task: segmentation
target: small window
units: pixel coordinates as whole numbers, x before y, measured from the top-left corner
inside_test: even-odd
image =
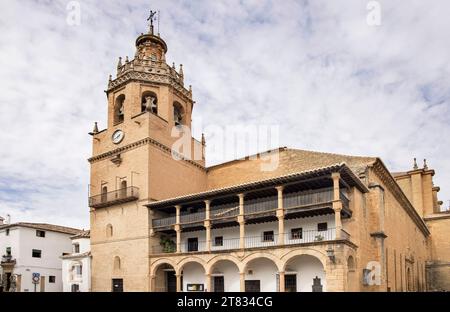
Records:
[[[274,240],[274,231],[267,231],[263,232],[263,242],[273,242]]]
[[[45,231],[40,230],[36,230],[36,236],[39,237],[45,237]]]
[[[10,229],[6,229],[6,234],[5,232],[6,236],[9,236],[10,232]]]
[[[79,253],[80,251],[80,245],[78,243],[74,243],[76,244],[73,244],[73,247],[74,253]]]
[[[11,256],[12,252],[11,251],[11,247],[7,247],[6,250],[6,256]]]
[[[49,276],[49,283],[55,283],[56,279],[56,277],[54,276]]]
[[[328,229],[326,221],[325,223],[318,223],[318,231],[327,231]]]
[[[302,228],[293,228],[295,229],[291,229],[291,239],[302,239]]]
[[[223,236],[219,236],[215,237],[214,245],[217,246],[223,246]]]
[[[72,284],[71,288],[71,292],[77,292],[81,291],[79,289],[79,285],[77,284]]]
[[[32,252],[32,257],[35,258],[41,258],[42,251],[41,250],[33,249]]]
[[[79,276],[83,275],[82,274],[82,267],[83,266],[80,265],[76,266],[76,274]]]
[[[113,236],[113,226],[110,224],[108,224],[106,228],[106,236],[109,238]]]

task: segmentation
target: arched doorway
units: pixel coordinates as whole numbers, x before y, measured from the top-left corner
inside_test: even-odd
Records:
[[[173,266],[167,263],[163,263],[158,266],[155,272],[155,276],[154,289],[155,292],[176,292],[176,279],[175,270]]]
[[[211,268],[211,291],[216,292],[240,292],[240,275],[238,266],[233,262],[229,260],[218,260]]]
[[[271,260],[264,257],[259,257],[261,258],[256,258],[250,261],[246,264],[245,273],[245,292],[276,292],[278,288],[279,281],[277,265]]]
[[[188,262],[182,266],[181,270],[182,274],[182,291],[189,292],[198,292],[207,291],[206,274],[204,267],[201,263],[192,261],[193,262]]]
[[[316,257],[309,255],[297,255],[287,261],[285,269],[285,292],[326,292],[326,274],[322,262]]]

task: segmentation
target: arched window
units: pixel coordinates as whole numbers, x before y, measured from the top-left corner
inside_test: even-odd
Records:
[[[114,124],[116,124],[120,123],[124,121],[124,107],[125,95],[121,94],[116,99],[114,107]]]
[[[113,235],[113,228],[111,224],[108,224],[106,228],[106,236],[108,237],[112,237]]]
[[[184,122],[184,110],[181,104],[177,102],[174,102],[173,107],[174,122],[175,126],[181,126]]]
[[[124,179],[121,183],[121,189],[120,194],[122,198],[125,198],[127,195],[127,181],[125,180]]]
[[[141,111],[144,112],[148,111],[154,114],[158,114],[158,100],[156,94],[152,92],[147,91],[142,94],[141,105]]]
[[[348,269],[350,272],[355,271],[355,261],[353,257],[354,256],[349,256],[347,262]]]
[[[107,200],[107,195],[108,191],[106,186],[104,186],[102,187],[101,198],[101,202],[106,202]]]
[[[113,267],[114,271],[118,271],[121,270],[121,260],[119,256],[115,256],[114,259],[114,265]]]

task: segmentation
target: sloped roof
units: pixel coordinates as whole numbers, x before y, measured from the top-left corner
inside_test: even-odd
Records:
[[[84,230],[79,233],[71,237],[71,239],[86,238],[90,238],[90,230]]]
[[[273,186],[303,179],[329,174],[333,172],[342,172],[342,178],[350,185],[358,187],[362,192],[368,192],[367,188],[345,163],[338,163],[323,167],[319,167],[309,170],[291,173],[286,175],[278,176],[274,178],[262,179],[255,181],[251,181],[221,188],[213,189],[204,192],[194,193],[158,201],[147,204],[146,206],[152,208],[162,207],[172,205],[180,204],[191,201],[202,200],[237,192],[245,192],[257,188]]]
[[[375,163],[377,159],[376,157],[354,156],[294,149],[284,147],[277,150],[269,151],[263,154],[269,155],[278,151],[278,164],[275,170],[271,171],[261,171],[261,165],[262,161],[255,160],[255,155],[246,157],[245,159],[232,161],[220,164],[207,168],[208,176],[208,189],[230,186],[234,184],[266,179],[298,172],[308,171],[333,165],[339,163],[345,163],[357,176],[365,171],[367,167]]]
[[[15,227],[25,227],[39,230],[50,231],[68,234],[74,235],[79,234],[82,230],[74,228],[66,227],[62,226],[43,223],[33,223],[23,222],[19,222],[17,223],[16,223],[0,225],[0,229],[3,229]]]

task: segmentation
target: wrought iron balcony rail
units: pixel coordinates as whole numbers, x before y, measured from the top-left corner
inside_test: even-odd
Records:
[[[110,206],[115,204],[133,201],[139,199],[139,188],[135,187],[128,187],[117,190],[93,196],[89,198],[89,206],[93,208],[98,208]]]
[[[280,234],[276,233],[256,236],[248,236],[244,238],[244,248],[263,248],[271,246],[282,246],[298,244],[306,244],[323,242],[336,240],[336,228],[329,228],[323,231],[313,230],[291,233],[284,233]],[[219,241],[212,240],[210,243],[210,250],[213,251],[240,249],[240,237],[234,237],[232,238],[224,238]],[[192,242],[183,242],[180,247],[181,253],[198,252],[203,252],[207,251],[207,242],[203,239],[202,241]],[[166,248],[166,246],[157,245],[152,247],[152,253],[176,253],[176,245],[174,242],[172,248]],[[342,239],[350,240],[350,234],[342,230]],[[283,239],[283,243],[279,244],[281,235]]]
[[[336,239],[336,228],[329,228],[323,231],[313,230],[291,233],[284,234],[285,244],[295,244],[308,243],[324,241],[330,241]]]

